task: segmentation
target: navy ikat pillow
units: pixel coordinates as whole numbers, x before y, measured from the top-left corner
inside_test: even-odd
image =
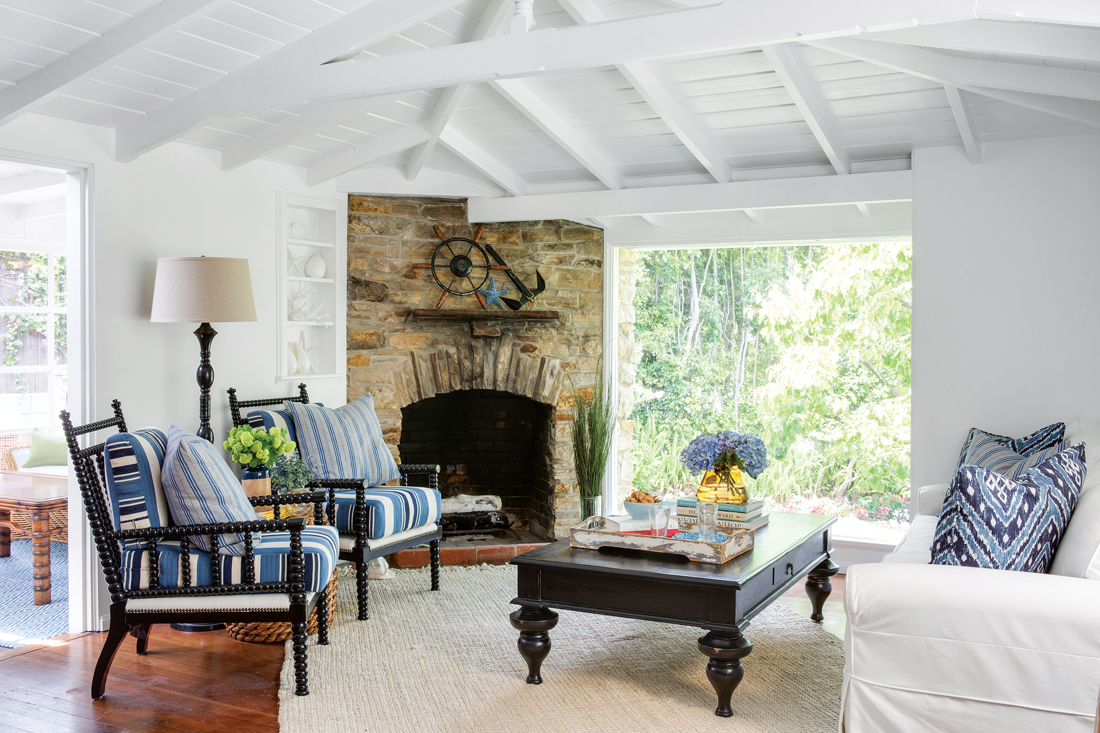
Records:
[[[964,566],[1043,573],[1047,571],[1076,504],[1085,474],[1085,447],[1082,443],[1058,453],[1017,479],[978,466],[963,466],[957,471],[951,492],[940,515],[932,548],[932,564]]]

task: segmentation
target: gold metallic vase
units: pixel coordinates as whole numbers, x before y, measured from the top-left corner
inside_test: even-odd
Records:
[[[696,497],[699,502],[726,504],[744,505],[748,503],[748,498],[743,477],[739,468],[734,465],[726,476],[722,476],[709,470],[705,473],[696,493]]]

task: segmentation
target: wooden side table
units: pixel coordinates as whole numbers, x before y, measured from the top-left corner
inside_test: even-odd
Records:
[[[48,605],[51,600],[50,542],[53,534],[67,532],[67,526],[50,530],[50,512],[67,509],[68,503],[67,478],[9,472],[0,472],[0,557],[10,557],[11,530],[23,531],[10,518],[11,511],[30,511],[32,519],[33,584],[35,605]]]

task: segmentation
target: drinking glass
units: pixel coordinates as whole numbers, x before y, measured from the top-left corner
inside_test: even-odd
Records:
[[[714,542],[716,538],[715,531],[718,505],[716,503],[704,502],[697,503],[698,526],[699,528],[698,532],[700,541],[709,542]]]
[[[666,537],[670,519],[670,509],[667,505],[657,504],[652,504],[648,508],[651,532],[652,536]]]

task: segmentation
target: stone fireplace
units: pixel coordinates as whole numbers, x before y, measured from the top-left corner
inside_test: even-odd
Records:
[[[447,237],[475,237],[478,228],[467,222],[465,200],[412,197],[373,197],[349,196],[348,253],[348,401],[371,392],[387,443],[402,463],[440,463],[443,496],[461,493],[501,495],[506,509],[548,538],[563,537],[579,519],[580,510],[569,436],[573,391],[590,390],[596,378],[602,342],[602,230],[565,221],[536,221],[486,225],[479,242],[492,245],[526,284],[534,285],[536,267],[546,280],[546,291],[519,312],[485,312],[474,298],[451,295],[438,307],[443,292],[427,270],[414,267],[429,262],[440,241],[435,226]],[[503,272],[495,271],[496,287],[516,291]]]

